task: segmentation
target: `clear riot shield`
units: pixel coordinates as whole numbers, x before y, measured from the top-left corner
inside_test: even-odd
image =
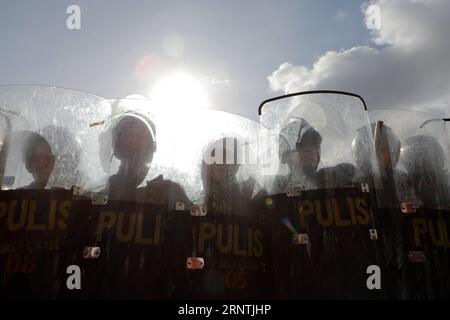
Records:
[[[267,178],[270,195],[264,200],[270,218],[271,236],[274,269],[276,276],[277,290],[282,298],[292,299],[299,298],[376,298],[389,296],[385,281],[379,277],[373,282],[368,281],[368,271],[378,273],[384,264],[380,225],[377,215],[374,176],[378,169],[374,160],[372,135],[367,135],[361,140],[361,132],[370,132],[364,101],[358,96],[348,93],[320,91],[292,94],[267,100],[262,103],[259,110],[261,123],[278,134],[279,164],[278,172]]]
[[[447,143],[447,147],[448,146],[450,146],[450,118],[445,118],[443,119],[444,123],[444,127],[445,131],[444,139]],[[446,161],[446,168],[450,168],[450,147],[448,147],[449,151],[445,151],[444,149],[444,153]],[[448,187],[450,188],[450,178],[447,182]]]
[[[191,248],[185,265],[188,271],[189,286],[185,297],[196,299],[242,299],[271,298],[276,297],[273,288],[273,269],[271,265],[268,227],[263,209],[264,182],[262,172],[270,169],[270,142],[272,138],[270,131],[250,120],[225,112],[209,109],[203,109],[185,113],[179,117],[166,117],[167,128],[172,132],[170,136],[174,140],[173,169],[176,174],[171,178],[182,185],[193,203],[190,210],[189,229],[186,234],[191,236]]]
[[[176,175],[173,166],[173,146],[171,138],[174,128],[165,128],[150,100],[144,96],[135,95],[122,99],[104,100],[95,109],[101,111],[89,127],[89,133],[82,145],[80,173],[76,188],[77,195],[72,207],[72,217],[64,247],[64,255],[61,267],[74,264],[80,266],[84,276],[81,285],[82,289],[75,292],[62,287],[57,297],[64,298],[106,299],[117,298],[127,299],[131,298],[146,299],[171,298],[186,292],[187,281],[186,277],[187,241],[193,237],[183,233],[184,217],[189,217],[190,201],[182,187],[171,178]]]
[[[5,298],[27,298],[46,299],[54,297],[59,284],[57,268],[61,245],[70,215],[72,192],[71,188],[77,179],[78,166],[79,142],[84,138],[94,107],[102,98],[76,91],[51,87],[20,86],[0,86],[1,136],[2,140],[1,159],[2,190],[0,194],[0,261],[1,283],[0,295]]]
[[[15,180],[10,189],[27,188],[38,189],[61,188],[70,189],[77,179],[77,172],[79,163],[80,145],[85,138],[87,133],[88,124],[92,122],[92,118],[95,114],[93,108],[102,98],[89,94],[72,90],[53,87],[20,85],[16,86],[0,86],[0,109],[3,113],[11,115],[14,119],[11,125],[11,133],[5,167],[5,175]]]
[[[373,123],[378,123],[377,128],[391,133],[387,140],[391,142],[391,155],[385,158],[380,151],[380,167],[386,167],[384,180],[383,184],[390,187],[396,197],[390,201],[382,203],[384,216],[389,218],[389,227],[384,231],[390,243],[386,248],[395,258],[395,267],[398,281],[397,286],[398,296],[402,298],[417,299],[441,299],[450,297],[449,260],[449,251],[448,231],[450,226],[449,215],[448,171],[449,165],[449,143],[445,120],[431,113],[402,109],[373,110],[369,117]],[[385,147],[381,142],[379,149]],[[382,134],[379,141],[383,140]]]
[[[13,183],[12,178],[10,177],[4,179],[4,175],[7,155],[8,144],[5,144],[6,141],[10,139],[12,125],[11,124],[11,117],[15,117],[7,111],[3,112],[0,112],[0,172],[1,190],[7,190]]]

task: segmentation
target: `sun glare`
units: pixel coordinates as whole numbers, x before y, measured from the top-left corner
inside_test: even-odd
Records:
[[[206,90],[202,83],[193,76],[183,72],[178,72],[176,73],[170,74],[160,80],[150,92],[150,97],[157,108],[161,111],[173,112],[174,110],[179,111],[189,111],[193,109],[205,108],[208,107],[208,102]]]
[[[201,81],[189,73],[182,72],[168,74],[160,79],[150,91],[148,95],[158,115],[158,126],[157,130],[158,150],[155,155],[154,162],[164,167],[170,168],[176,171],[194,184],[193,179],[197,179],[199,175],[195,170],[199,168],[201,161],[201,152],[204,141],[208,138],[211,133],[206,128],[209,122],[208,113],[204,113],[201,109],[208,109],[209,104],[206,87]],[[197,180],[197,188],[199,188]]]

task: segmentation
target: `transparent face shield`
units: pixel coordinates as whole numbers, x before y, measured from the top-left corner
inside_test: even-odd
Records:
[[[270,160],[270,132],[255,122],[229,113],[211,109],[197,109],[178,117],[162,117],[161,134],[161,144],[173,145],[172,155],[161,153],[160,157],[172,160],[172,172],[167,174],[171,179],[181,185],[190,199],[194,202],[202,202],[212,194],[216,194],[220,198],[232,201],[234,197],[244,196],[250,198],[256,194],[263,187],[262,170],[271,164]]]
[[[178,201],[185,205],[189,202],[182,187],[173,181],[172,176],[179,177],[178,173],[173,166],[174,147],[173,131],[176,127],[165,128],[162,119],[155,106],[146,96],[134,95],[121,99],[113,99],[104,101],[96,108],[105,112],[106,116],[100,117],[94,122],[90,126],[88,139],[84,141],[79,179],[77,184],[88,196],[101,199],[104,203],[110,200],[149,203],[174,207]]]
[[[9,184],[9,189],[27,188],[36,189],[53,188],[62,188],[69,189],[76,183],[79,162],[80,144],[87,132],[88,125],[95,113],[94,107],[102,98],[82,92],[54,87],[19,85],[0,87],[0,110],[9,116],[9,127],[8,148],[6,156],[4,169],[5,183]]]
[[[369,136],[365,139],[360,139],[361,131],[370,131],[364,102],[356,96],[338,93],[323,93],[314,93],[286,96],[280,99],[272,99],[262,104],[260,122],[265,126],[278,134],[279,154],[280,163],[278,172],[269,188],[275,193],[284,192],[288,186],[297,186],[303,189],[339,188],[351,186],[363,182],[368,183],[373,173],[373,139]],[[353,146],[354,141],[358,141],[358,146],[367,154],[365,162],[357,161],[358,157]]]
[[[148,99],[139,96],[135,98],[104,100],[95,106],[97,113],[95,118],[88,126],[86,138],[82,141],[80,171],[76,185],[86,192],[107,192],[110,177],[118,174],[119,168],[124,177],[135,175],[140,180],[135,182],[135,187],[140,186],[147,179],[147,171],[143,172],[152,161],[151,155],[155,152],[156,146],[151,145],[150,142],[155,142],[155,129]]]
[[[370,116],[371,122],[382,121],[384,126],[388,126],[398,139],[398,146],[391,151],[393,155],[383,162],[392,167],[394,184],[398,202],[410,203],[415,207],[435,209],[448,207],[448,185],[449,143],[445,120],[430,113],[404,109],[386,109],[371,111]],[[387,144],[380,144],[380,148]],[[391,142],[391,146],[397,144]]]

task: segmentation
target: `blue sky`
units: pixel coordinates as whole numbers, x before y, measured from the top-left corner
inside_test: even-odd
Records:
[[[267,0],[227,1],[223,0],[145,1],[92,0],[88,1],[48,1],[2,0],[0,6],[0,39],[2,43],[0,54],[0,84],[46,84],[86,91],[105,97],[122,97],[132,93],[146,92],[157,78],[172,70],[183,69],[202,79],[217,79],[216,85],[209,88],[211,106],[255,119],[258,103],[264,99],[282,93],[270,91],[267,77],[285,61],[298,65],[311,66],[318,57],[328,50],[337,50],[370,43],[370,36],[364,25],[361,9],[362,1],[319,1],[307,0],[283,1]],[[71,3],[81,7],[81,30],[67,30],[66,25],[66,9]],[[148,70],[137,79],[135,71],[136,65],[144,56],[155,56],[161,67]],[[183,51],[174,57],[167,54],[164,45],[166,37],[173,35],[183,40]],[[225,85],[222,80],[230,80]]]

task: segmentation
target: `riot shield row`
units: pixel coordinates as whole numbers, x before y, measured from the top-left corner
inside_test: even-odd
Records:
[[[448,217],[449,205],[447,169],[450,159],[446,120],[427,113],[398,109],[367,112],[364,101],[357,95],[341,92],[321,91],[293,94],[267,100],[260,105],[260,124],[232,114],[212,109],[182,110],[162,110],[145,96],[134,95],[121,99],[106,99],[66,89],[29,86],[11,86],[0,89],[0,173],[2,188],[0,195],[0,269],[2,298],[71,299],[431,299],[450,297]]]

